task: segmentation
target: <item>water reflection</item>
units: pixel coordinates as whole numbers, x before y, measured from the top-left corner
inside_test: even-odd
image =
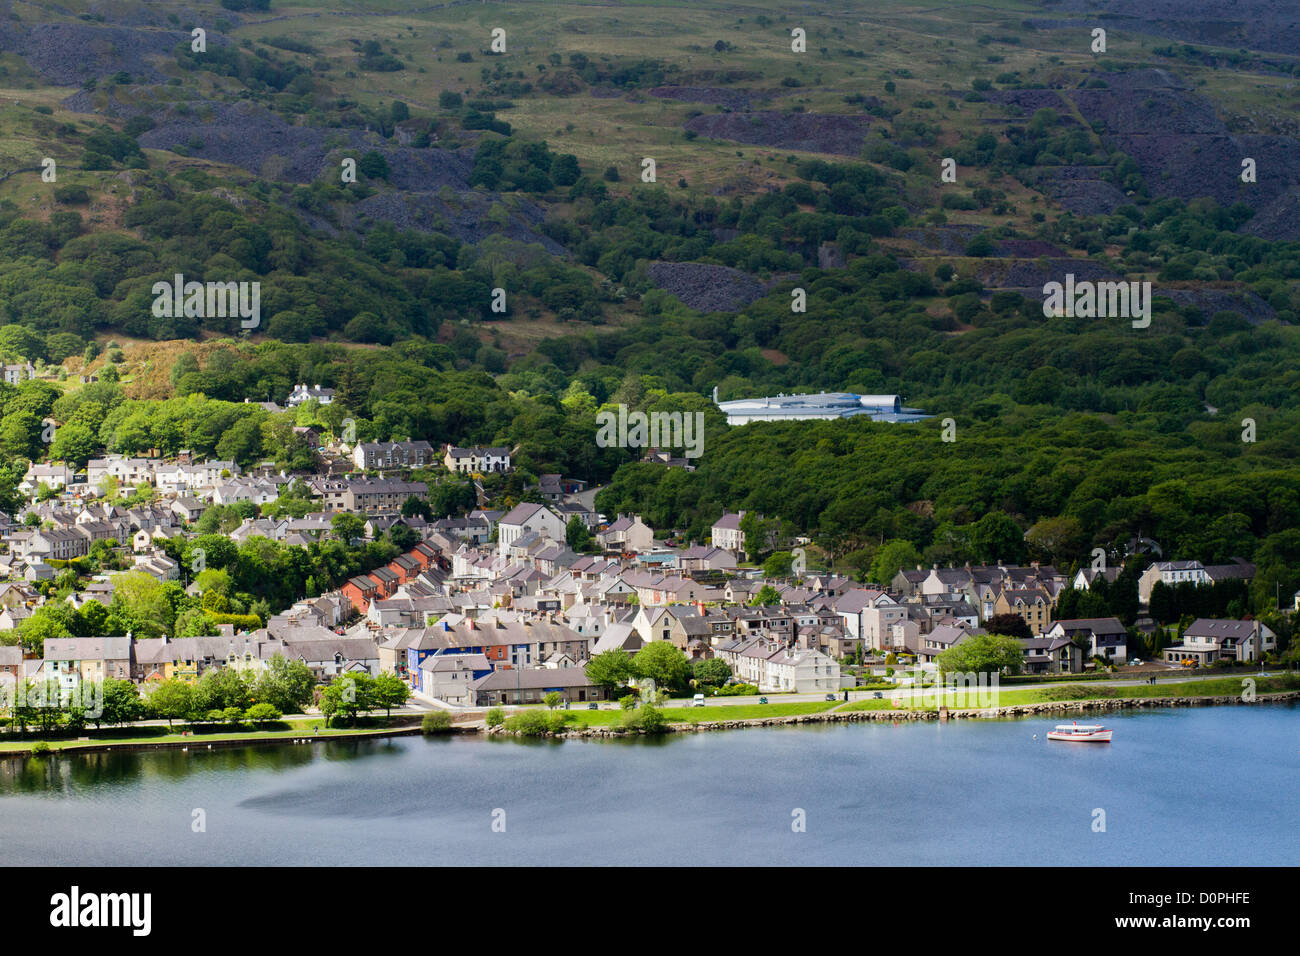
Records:
[[[329,761],[347,761],[365,757],[394,756],[401,752],[392,740],[342,740],[307,744],[207,749],[201,745],[195,749],[121,750],[0,758],[0,797],[6,793],[65,792],[77,789],[89,790],[120,784],[145,785],[150,781],[180,781],[198,774],[227,775],[242,772],[263,772],[280,773],[308,765],[319,757]]]

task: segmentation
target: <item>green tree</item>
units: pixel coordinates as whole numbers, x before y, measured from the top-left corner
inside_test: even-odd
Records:
[[[269,703],[262,702],[251,705],[245,712],[246,719],[257,727],[264,729],[268,724],[280,720],[283,715],[279,710]]]
[[[362,518],[356,515],[348,513],[338,513],[331,518],[331,531],[335,538],[345,544],[349,544],[355,539],[364,537],[364,522]]]
[[[589,529],[580,516],[574,515],[567,523],[565,532],[566,542],[569,548],[575,552],[582,553],[588,549],[592,541],[592,536]]]
[[[147,702],[148,709],[157,717],[167,719],[170,728],[177,719],[188,719],[194,711],[194,693],[190,685],[173,678],[161,682],[150,692]]]
[[[793,555],[791,551],[777,551],[768,556],[762,566],[765,577],[774,578],[788,577],[792,573]]]
[[[306,664],[300,660],[289,661],[278,652],[271,659],[266,669],[259,674],[251,691],[251,696],[260,702],[269,702],[285,713],[299,713],[311,702],[315,680]]]
[[[585,673],[590,680],[610,693],[629,681],[633,677],[632,657],[623,649],[615,649],[594,655],[585,666]]]
[[[996,634],[979,634],[970,636],[937,656],[936,661],[941,673],[972,673],[987,674],[998,673],[1019,674],[1023,666],[1024,660],[1021,643],[1014,637]]]
[[[122,725],[139,719],[143,711],[143,705],[137,687],[132,682],[113,678],[106,678],[101,687],[102,703],[101,712],[96,721],[97,726],[103,723]]]
[[[393,674],[384,673],[374,678],[372,688],[373,698],[376,706],[385,708],[386,716],[391,716],[392,707],[400,707],[405,704],[411,693],[410,687],[400,678]]]
[[[237,670],[227,667],[209,669],[199,680],[193,689],[194,707],[195,711],[222,710],[228,707],[246,708],[250,702],[250,693],[247,680]]]
[[[720,658],[714,657],[695,661],[693,667],[694,677],[697,685],[720,686],[726,683],[732,676],[731,667]]]
[[[888,585],[900,570],[917,566],[922,562],[922,556],[915,546],[908,540],[894,539],[887,542],[880,547],[872,561],[869,577],[872,582],[884,586]]]
[[[986,620],[984,626],[986,631],[991,634],[1003,635],[1028,640],[1033,637],[1032,630],[1027,622],[1018,614],[1009,612],[1002,614],[996,614]]]
[[[654,681],[657,687],[680,692],[686,688],[691,675],[691,667],[683,652],[667,641],[652,641],[640,649],[632,658],[631,662],[633,675],[639,679],[649,679]]]

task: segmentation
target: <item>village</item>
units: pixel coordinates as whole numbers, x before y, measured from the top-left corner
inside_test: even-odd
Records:
[[[63,692],[110,678],[135,683],[145,696],[163,681],[194,683],[213,670],[232,669],[252,679],[278,658],[303,664],[321,686],[348,674],[399,677],[417,706],[455,711],[542,703],[594,706],[627,692],[587,673],[592,659],[612,651],[633,655],[654,642],[670,643],[689,664],[715,659],[726,665],[725,687],[760,694],[834,695],[872,681],[886,681],[900,665],[933,674],[943,653],[988,632],[1016,635],[1021,653],[1017,674],[1066,675],[1104,669],[1208,667],[1262,661],[1277,650],[1276,634],[1256,620],[1197,618],[1152,663],[1129,651],[1130,630],[1116,617],[1057,619],[1058,600],[1064,592],[1085,592],[1101,577],[1113,582],[1120,569],[1062,572],[1048,565],[904,568],[881,586],[799,567],[775,577],[747,560],[743,511],[724,512],[712,526],[709,541],[671,544],[637,514],[599,515],[593,493],[583,481],[542,474],[523,500],[508,508],[478,507],[431,520],[409,505],[427,501],[429,484],[408,479],[412,469],[440,469],[451,480],[512,471],[511,448],[433,446],[418,442],[359,443],[337,451],[328,470],[293,477],[266,467],[245,474],[233,461],[111,457],[91,460],[81,473],[59,464],[33,464],[20,488],[31,497],[22,513],[1,518],[0,680],[21,686],[57,683]],[[379,539],[407,542],[404,552],[332,589],[304,596],[263,616],[213,614],[214,633],[189,636],[123,633],[24,640],[23,622],[53,601],[110,608],[123,573],[176,583],[209,607],[202,567],[177,560],[177,544],[195,537],[205,511],[222,505],[273,506],[291,486],[308,500],[300,515],[247,516],[224,534],[234,546],[259,538],[302,549],[346,533],[348,548]],[[1255,569],[1244,560],[1225,565],[1154,560],[1138,579],[1143,608],[1155,588],[1249,580]],[[105,490],[142,486],[153,489],[149,502],[127,506],[107,499]],[[77,575],[77,563],[95,555],[118,570]],[[584,549],[569,547],[575,522],[583,529]],[[1150,617],[1138,617],[1137,628],[1154,631]]]

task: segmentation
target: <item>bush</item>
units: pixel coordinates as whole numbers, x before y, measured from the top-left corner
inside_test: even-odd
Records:
[[[649,734],[663,733],[666,729],[668,722],[667,718],[659,708],[646,704],[636,709],[625,712],[622,718],[621,727],[628,731],[642,731]]]
[[[757,685],[740,683],[725,685],[717,690],[717,696],[741,696],[757,694],[758,690]]]
[[[487,712],[485,720],[487,727],[496,727],[502,725],[506,719],[504,708],[498,706],[490,708]]]
[[[450,712],[440,710],[430,712],[424,715],[421,722],[422,734],[429,735],[449,732],[452,725],[452,716]]]
[[[268,703],[258,703],[249,707],[245,713],[245,718],[256,726],[263,727],[282,718],[282,712],[274,706]]]
[[[89,193],[85,187],[77,185],[56,186],[53,192],[55,202],[61,204],[83,204],[89,202]]]
[[[507,718],[504,722],[505,730],[527,736],[545,736],[551,732],[551,715],[542,710],[528,710]]]
[[[50,744],[46,741],[42,740],[35,743],[32,748],[33,754],[40,755],[45,755],[51,752]]]

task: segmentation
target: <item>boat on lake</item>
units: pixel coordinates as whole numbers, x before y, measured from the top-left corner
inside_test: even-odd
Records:
[[[1075,742],[1111,742],[1112,731],[1099,725],[1081,724],[1075,723],[1058,725],[1055,729],[1046,735],[1048,740],[1061,740]]]

